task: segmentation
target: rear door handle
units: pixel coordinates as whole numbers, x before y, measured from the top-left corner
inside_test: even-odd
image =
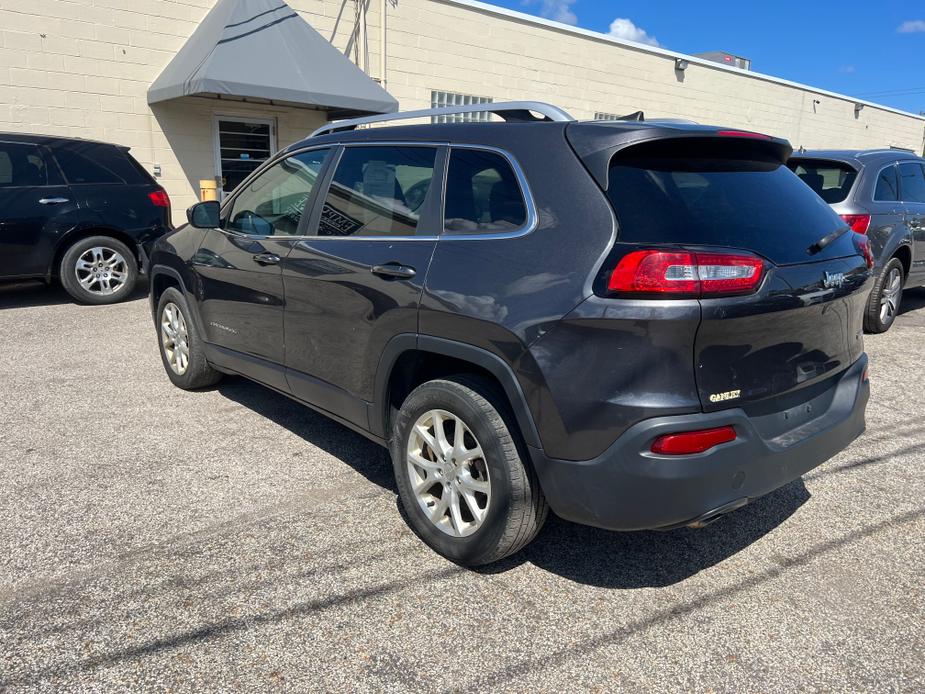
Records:
[[[398,278],[409,279],[415,277],[416,271],[413,267],[403,265],[396,263],[388,263],[383,265],[376,265],[371,268],[371,272],[376,275],[386,278]]]
[[[39,199],[38,203],[45,205],[52,205],[66,203],[70,201],[66,198],[60,197],[53,197],[49,198],[43,198]]]
[[[260,265],[264,266],[269,265],[275,265],[280,263],[281,259],[278,255],[268,252],[255,254],[252,259]]]

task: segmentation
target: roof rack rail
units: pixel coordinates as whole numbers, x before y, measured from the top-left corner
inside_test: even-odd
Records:
[[[494,103],[465,105],[400,112],[330,122],[315,130],[310,137],[342,131],[354,129],[361,125],[425,117],[431,117],[486,112],[497,115],[507,122],[566,122],[575,120],[570,114],[558,107],[544,102],[528,101],[511,101]],[[542,117],[537,117],[534,113]]]

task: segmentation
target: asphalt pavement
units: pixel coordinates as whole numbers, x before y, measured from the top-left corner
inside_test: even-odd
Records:
[[[551,519],[539,538],[522,553],[486,570],[463,570],[429,551],[402,521],[385,450],[280,395],[241,379],[229,379],[213,389],[189,394],[173,387],[163,372],[145,296],[111,307],[78,307],[59,289],[29,285],[0,289],[0,690],[347,691],[766,691],[923,692],[925,680],[925,291],[907,292],[906,310],[888,334],[866,337],[873,391],[866,434],[847,450],[805,477],[702,530],[616,534]]]

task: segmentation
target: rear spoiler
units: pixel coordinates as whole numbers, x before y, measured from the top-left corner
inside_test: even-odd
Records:
[[[735,143],[737,152],[741,152],[742,158],[756,157],[785,164],[792,153],[792,147],[787,140],[742,130],[728,129],[685,123],[650,121],[648,126],[642,128],[640,122],[571,122],[566,127],[566,137],[573,149],[603,191],[608,187],[610,166],[614,156],[629,149],[662,141],[686,141],[693,146],[695,140],[700,144],[710,141]]]

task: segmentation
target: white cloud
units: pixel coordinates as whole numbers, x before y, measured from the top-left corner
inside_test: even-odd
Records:
[[[610,25],[609,35],[616,38],[623,39],[654,46],[661,46],[655,37],[651,36],[643,29],[635,25],[630,19],[624,18],[616,18]]]
[[[856,70],[856,66],[851,64],[846,64],[848,65],[843,65],[838,68],[838,71],[845,74],[853,74]]]
[[[568,24],[574,25],[577,24],[577,17],[570,7],[578,0],[523,0],[525,5],[540,5],[540,13],[543,17]]]
[[[896,30],[900,33],[912,33],[925,32],[925,20],[910,20],[902,23]]]

